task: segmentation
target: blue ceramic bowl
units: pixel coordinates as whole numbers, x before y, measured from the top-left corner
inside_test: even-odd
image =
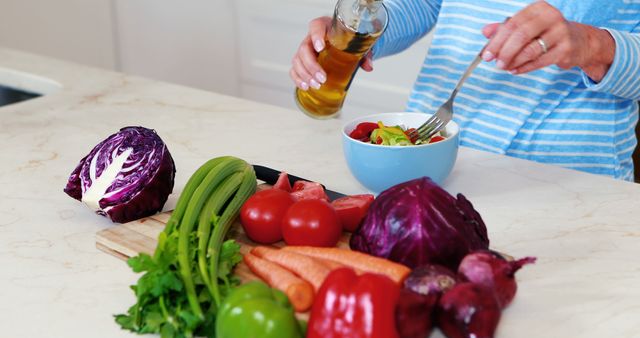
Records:
[[[397,112],[399,113],[386,113],[364,116],[351,121],[344,126],[342,133],[344,155],[351,172],[356,179],[369,190],[377,194],[390,187],[409,180],[425,176],[430,177],[434,182],[441,184],[450,173],[456,160],[459,143],[459,127],[453,120],[445,127],[446,139],[435,143],[413,146],[383,146],[366,143],[353,139],[347,135],[361,122],[376,122],[381,121],[386,125],[402,125],[406,128],[417,128],[432,115],[423,113]]]

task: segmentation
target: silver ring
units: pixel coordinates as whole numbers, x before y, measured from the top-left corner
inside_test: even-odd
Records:
[[[542,49],[543,54],[547,53],[548,51],[548,47],[546,43],[542,38],[538,38],[537,41],[540,46]]]

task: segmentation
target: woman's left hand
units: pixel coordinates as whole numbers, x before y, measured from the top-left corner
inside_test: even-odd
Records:
[[[497,67],[515,74],[527,73],[554,64],[563,69],[579,67],[584,71],[595,81],[600,81],[606,74],[613,60],[615,53],[615,42],[612,37],[607,31],[575,22],[567,21],[560,11],[545,1],[537,1],[519,12],[503,24],[491,24],[484,27],[483,34],[491,39],[483,54],[483,60],[488,61],[496,60]]]

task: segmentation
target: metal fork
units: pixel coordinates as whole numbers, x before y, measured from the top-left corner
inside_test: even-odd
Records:
[[[440,107],[435,114],[430,117],[426,122],[416,129],[409,133],[409,138],[418,140],[426,141],[446,126],[451,120],[453,116],[453,102],[455,97],[465,81],[482,60],[482,54],[487,46],[485,45],[465,72],[457,84],[447,101],[442,105]]]

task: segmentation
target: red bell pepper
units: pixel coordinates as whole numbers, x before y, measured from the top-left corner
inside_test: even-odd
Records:
[[[318,292],[312,308],[308,325],[307,338],[399,338],[395,322],[395,310],[400,294],[400,287],[389,278],[378,274],[366,273],[359,276],[350,268],[341,268],[333,271],[328,275]]]

